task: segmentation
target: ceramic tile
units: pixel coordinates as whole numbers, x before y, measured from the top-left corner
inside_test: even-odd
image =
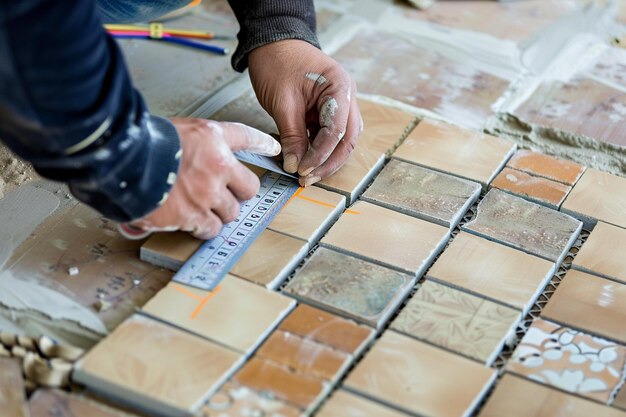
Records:
[[[437,223],[452,229],[456,226],[468,209],[479,196],[481,188],[479,184],[447,175],[395,159],[389,162],[363,195],[363,200],[432,222]]]
[[[156,233],[150,236],[146,242],[140,247],[140,259],[154,265],[169,269],[176,272],[196,251],[202,245],[203,241],[195,238],[187,232],[176,232]]]
[[[349,375],[344,384],[349,389],[378,401],[398,407],[411,413],[436,417],[457,417],[469,415],[473,410],[491,384],[496,375],[495,371],[475,362],[391,331],[386,331],[364,358]]]
[[[574,162],[557,158],[540,153],[527,150],[518,150],[507,164],[508,167],[537,176],[542,177],[568,185],[574,185],[578,180],[584,171],[585,167]]]
[[[626,178],[619,177],[614,175],[589,168],[585,172],[563,204],[562,210],[582,219],[587,224],[593,223],[595,219],[618,226],[626,228],[626,186]]]
[[[232,382],[228,382],[209,400],[202,410],[201,417],[250,417],[254,416],[273,417],[298,417],[302,415],[300,410],[280,400],[274,398],[270,398],[266,395],[260,394],[249,388]]]
[[[132,417],[136,415],[115,409],[107,405],[94,401],[83,396],[68,393],[60,390],[42,389],[38,389],[29,401],[30,417]]]
[[[311,375],[300,373],[273,362],[254,357],[244,365],[240,371],[233,378],[234,382],[263,393],[271,398],[277,398],[305,410],[312,409],[330,389],[329,383]]]
[[[298,190],[296,195],[285,205],[268,226],[269,229],[297,238],[305,240],[311,243],[317,242],[321,236],[333,221],[338,217],[345,206],[345,197],[339,194],[325,190],[316,186],[303,188]]]
[[[481,411],[478,417],[500,417],[557,416],[580,417],[598,416],[609,417],[624,417],[626,414],[594,402],[577,397],[510,374],[505,374],[498,383],[494,391]]]
[[[552,277],[555,271],[555,264],[548,261],[465,232],[460,232],[428,272],[428,277],[433,279],[504,303],[525,312],[529,309],[546,284]]]
[[[346,211],[333,226],[322,240],[321,244],[344,251],[420,276],[431,261],[441,250],[448,240],[449,230],[445,227],[431,223],[400,213],[362,201],[358,201],[351,207],[350,211]]]
[[[539,382],[551,386],[608,404],[611,397],[621,383],[626,361],[626,348],[603,339],[596,337],[540,319],[536,319],[516,349],[506,368],[509,371]]]
[[[626,344],[626,298],[626,285],[574,270],[570,270],[566,275],[547,304],[542,311],[541,316],[554,321],[595,334]]]
[[[389,154],[398,146],[400,142],[412,127],[415,119],[413,115],[387,106],[366,100],[358,99],[358,104],[364,124],[364,130],[358,140],[360,145],[379,154]]]
[[[478,360],[490,366],[506,340],[514,331],[521,317],[521,313],[509,307],[427,280],[420,287],[391,325],[392,329],[402,333]]]
[[[24,383],[20,360],[8,357],[0,357],[0,410],[2,410],[2,415],[8,417],[29,417],[26,401]]]
[[[516,145],[506,140],[478,132],[465,129],[439,121],[425,119],[408,135],[406,139],[393,155],[394,157],[440,171],[458,176],[481,183],[484,187],[489,184],[505,164],[516,148]]]
[[[331,397],[327,400],[316,414],[317,417],[338,417],[342,416],[349,417],[406,417],[408,414],[403,413],[362,397],[343,390],[338,390],[333,393]]]
[[[143,307],[142,312],[177,326],[244,353],[250,353],[294,306],[294,300],[233,276],[227,276],[212,292],[207,291],[174,282],[170,283]]]
[[[626,251],[626,229],[610,225],[602,222],[598,222],[573,261],[573,268],[626,283],[626,260],[623,256]]]
[[[375,327],[382,325],[412,287],[416,277],[405,274],[325,248],[319,248],[298,272],[285,288],[285,292],[305,301]]]
[[[263,358],[278,363],[282,364],[298,372],[309,375],[313,375],[321,379],[333,381],[343,372],[350,363],[351,355],[331,348],[315,341],[310,339],[306,339],[282,330],[275,330],[260,348],[256,351],[256,357]]]
[[[308,242],[269,230],[265,230],[246,251],[229,272],[233,275],[264,286],[270,289],[275,289],[296,266],[308,252]]]
[[[553,209],[558,209],[571,189],[571,187],[554,181],[528,174],[524,172],[505,167],[498,175],[491,184],[492,187],[518,195],[535,202],[549,207]]]
[[[356,356],[364,347],[367,342],[374,336],[374,330],[370,328],[340,317],[336,315],[305,304],[299,304],[283,321],[278,328],[283,330],[302,337],[313,340],[322,344],[333,348]]]
[[[134,314],[92,349],[76,365],[73,377],[75,381],[103,394],[155,414],[162,415],[181,416],[196,412],[202,404],[219,386],[243,359],[241,355],[231,350],[154,320]]]
[[[479,204],[476,218],[462,227],[465,230],[512,247],[560,264],[575,241],[582,228],[582,223],[570,216],[498,190],[492,188]]]
[[[619,391],[615,397],[613,401],[612,406],[618,408],[622,410],[626,410],[626,392],[625,385],[622,385],[621,389]]]

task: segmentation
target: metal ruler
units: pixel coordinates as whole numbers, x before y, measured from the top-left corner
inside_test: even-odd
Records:
[[[263,231],[275,216],[299,188],[297,181],[274,172],[267,172],[261,179],[261,183],[259,191],[255,197],[242,203],[239,217],[234,221],[225,225],[218,236],[205,242],[180,269],[174,276],[173,281],[210,291],[216,287],[246,250]]]

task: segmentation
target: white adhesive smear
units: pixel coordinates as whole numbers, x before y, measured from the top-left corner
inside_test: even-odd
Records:
[[[324,127],[328,127],[333,125],[335,116],[339,107],[337,102],[335,98],[329,97],[324,103],[321,108],[319,116],[319,120],[320,126]]]
[[[305,75],[307,79],[314,81],[317,85],[322,85],[328,82],[328,81],[323,75],[314,73],[306,73]]]

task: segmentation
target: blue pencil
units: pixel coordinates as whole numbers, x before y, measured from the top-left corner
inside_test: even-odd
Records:
[[[227,55],[230,51],[226,48],[224,48],[213,45],[209,45],[184,39],[172,37],[154,38],[146,35],[124,34],[111,34],[115,38],[138,39],[144,39],[168,42],[186,46],[210,52],[222,55]]]

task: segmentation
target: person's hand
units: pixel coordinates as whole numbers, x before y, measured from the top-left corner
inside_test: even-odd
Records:
[[[200,119],[182,118],[171,119],[179,134],[182,147],[181,165],[175,182],[165,203],[147,216],[130,225],[148,231],[166,231],[181,230],[190,232],[197,238],[208,239],[217,235],[224,224],[236,219],[240,211],[240,202],[252,198],[258,191],[260,185],[258,177],[235,158],[233,151],[245,150],[268,156],[274,156],[280,153],[280,144],[270,136],[250,127],[237,123],[217,122]]]
[[[334,60],[307,42],[298,40],[284,40],[271,43],[255,49],[249,54],[249,71],[251,80],[259,102],[275,121],[279,131],[283,154],[285,171],[292,173],[299,172],[301,185],[308,186],[332,174],[340,168],[354,149],[357,139],[363,128],[363,122],[356,101],[356,85],[345,70]]]

